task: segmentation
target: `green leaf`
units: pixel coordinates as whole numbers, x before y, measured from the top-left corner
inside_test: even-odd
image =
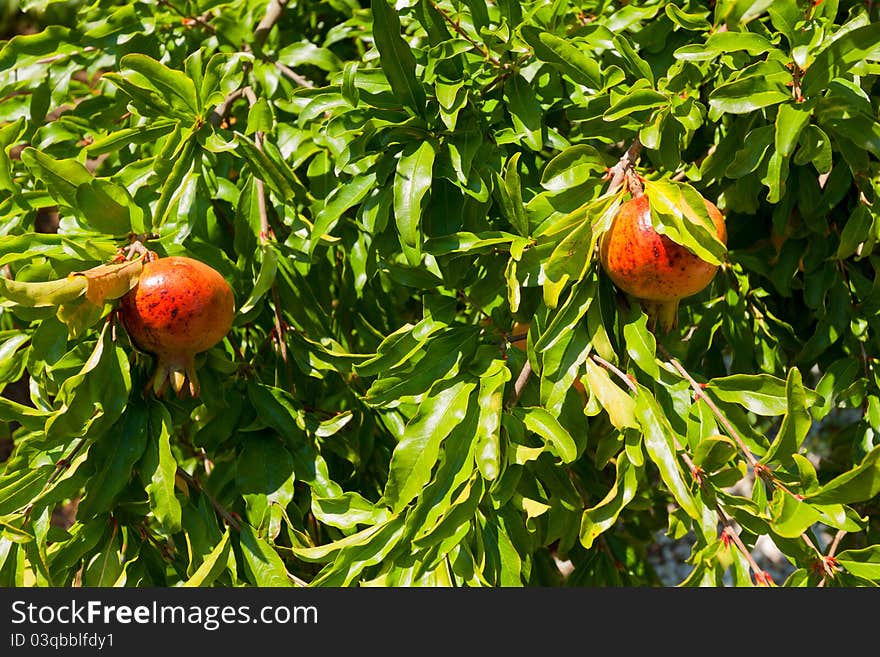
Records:
[[[577,444],[568,431],[555,416],[542,407],[533,406],[531,407],[518,407],[513,410],[514,414],[522,420],[527,430],[532,432],[544,440],[548,450],[564,463],[571,463],[577,458],[578,454]]]
[[[709,36],[704,44],[695,44],[683,46],[674,51],[675,58],[687,61],[702,61],[713,60],[724,54],[740,51],[744,51],[753,56],[762,55],[775,49],[769,40],[760,34],[749,32],[729,31],[725,32],[718,32]]]
[[[863,204],[859,204],[852,213],[842,229],[836,254],[836,258],[841,260],[851,257],[858,249],[860,244],[866,243],[871,239],[875,220],[867,206]]]
[[[385,522],[389,516],[388,510],[380,505],[375,504],[367,500],[357,492],[346,492],[341,496],[332,498],[312,497],[311,508],[316,517],[321,523],[338,528],[346,532],[356,529],[357,525],[377,525]]]
[[[254,176],[262,180],[281,202],[286,202],[298,195],[303,195],[304,187],[288,164],[269,157],[265,151],[269,142],[264,143],[264,150],[260,150],[254,141],[242,133],[235,132],[238,154],[244,158],[253,171]]]
[[[200,108],[195,85],[191,79],[182,72],[171,69],[147,55],[139,53],[132,53],[122,57],[120,61],[120,68],[128,69],[142,76],[132,81],[136,83],[145,83],[170,101],[172,105],[190,111],[194,116],[199,113]]]
[[[796,367],[792,367],[788,373],[785,390],[786,398],[786,411],[780,427],[767,452],[760,461],[765,464],[778,463],[785,465],[791,462],[791,456],[799,450],[809,431],[811,424],[811,416],[808,410],[807,396],[803,386],[800,372]]]
[[[708,473],[716,472],[732,460],[738,452],[738,447],[732,439],[723,435],[716,434],[705,437],[701,440],[694,451],[693,456],[694,463]]]
[[[17,304],[28,307],[43,307],[56,306],[73,300],[83,295],[88,285],[86,278],[71,275],[66,278],[42,282],[16,281],[0,276],[0,297]]]
[[[615,482],[604,498],[597,504],[584,510],[581,520],[579,536],[581,544],[588,550],[592,547],[597,537],[615,525],[621,512],[634,498],[637,492],[638,486],[639,469],[633,465],[624,452],[617,458]]]
[[[820,512],[809,504],[798,499],[788,491],[777,488],[774,492],[773,498],[770,504],[771,524],[774,532],[785,538],[798,538],[811,526],[819,520],[821,516]]]
[[[31,34],[16,34],[7,40],[3,41],[0,50],[0,71],[11,71],[17,68],[32,64],[32,58],[74,52],[80,47],[76,44],[71,42],[71,29],[60,25],[50,25],[41,31]]]
[[[259,587],[289,587],[293,585],[282,560],[277,551],[263,539],[259,537],[250,525],[243,523],[239,533],[239,542],[243,559],[244,569],[252,583]]]
[[[802,81],[802,91],[805,96],[813,96],[824,90],[832,79],[846,74],[854,63],[866,60],[880,60],[880,23],[874,22],[850,31],[834,40],[825,48],[819,52],[808,66]]]
[[[241,305],[238,310],[235,321],[235,325],[240,325],[249,322],[248,315],[257,305],[274,284],[277,267],[278,254],[269,242],[260,247],[261,256],[259,272],[248,297]]]
[[[671,240],[688,248],[696,255],[708,263],[719,265],[727,253],[726,245],[719,238],[703,197],[690,185],[669,180],[651,181],[647,179],[644,183],[645,193],[649,200],[652,220],[658,233],[667,235]]]
[[[606,370],[588,358],[585,362],[587,390],[596,397],[599,403],[607,412],[610,420],[616,429],[621,430],[628,427],[633,428],[639,428],[635,415],[635,403],[632,397],[625,391],[615,384]]]
[[[355,176],[350,180],[332,190],[318,211],[316,215],[312,231],[313,237],[311,244],[313,248],[318,245],[320,238],[330,234],[342,216],[349,210],[358,205],[375,189],[376,181],[376,172],[368,172]]]
[[[859,464],[850,470],[841,474],[822,486],[816,491],[806,496],[806,501],[816,504],[850,504],[869,500],[880,493],[880,446],[873,448],[862,460]]]
[[[788,407],[787,391],[792,375],[790,371],[787,381],[768,374],[737,374],[724,377],[716,377],[708,382],[704,388],[723,401],[740,404],[750,411],[762,416],[772,416],[783,415]],[[805,402],[810,406],[821,401],[819,395],[811,390],[804,390]]]
[[[113,507],[115,501],[131,480],[132,469],[143,454],[148,442],[150,423],[149,410],[144,402],[129,404],[113,428],[89,449],[87,464],[92,470],[94,474],[89,478],[84,496],[78,508],[78,517],[82,519],[92,518],[107,511]]]
[[[643,79],[648,81],[652,87],[654,84],[654,75],[650,65],[635,51],[628,37],[618,34],[614,36],[613,41],[615,47],[625,63],[625,67],[629,69],[630,73],[638,79]]]
[[[644,434],[645,447],[651,460],[657,467],[663,481],[683,511],[694,520],[701,518],[697,503],[684,479],[684,474],[678,459],[673,430],[657,401],[646,387],[638,385],[638,393],[635,398],[635,413]]]
[[[656,358],[656,339],[654,335],[647,327],[648,316],[640,311],[632,321],[627,321],[622,328],[627,352],[639,368],[654,379],[660,379],[660,370]]]
[[[151,229],[160,229],[168,219],[172,210],[179,200],[184,188],[183,181],[194,165],[195,147],[195,139],[192,137],[186,140],[176,158],[169,174],[162,184],[161,192],[158,200],[153,209]]]
[[[27,506],[43,489],[55,468],[51,465],[44,465],[24,472],[17,471],[5,473],[0,479],[0,517],[20,510]]]
[[[76,197],[77,189],[81,184],[90,183],[93,175],[78,161],[71,159],[57,160],[35,148],[29,146],[22,151],[21,158],[31,171],[34,176],[46,183],[48,192],[58,201],[70,207],[77,207]]]
[[[171,435],[174,429],[173,421],[169,412],[162,404],[152,403],[149,409],[149,433],[145,455],[142,460],[143,468],[140,474],[142,479],[147,483],[145,489],[148,495],[152,512],[162,527],[171,534],[181,531],[181,506],[175,494],[175,481],[177,470],[177,462],[171,450]]]
[[[131,207],[134,202],[127,190],[123,187],[108,180],[95,179],[77,186],[75,198],[77,206],[84,217],[89,227],[107,235],[126,235],[132,231]]]
[[[534,346],[535,352],[539,353],[549,350],[561,339],[567,336],[573,328],[587,312],[594,300],[596,295],[597,286],[594,279],[586,279],[571,287],[571,292],[561,307],[554,312],[545,330],[540,336]]]
[[[531,26],[523,26],[520,31],[524,39],[533,49],[536,57],[540,60],[551,64],[576,82],[590,88],[599,89],[603,88],[601,71],[598,63],[595,58],[591,57],[584,46]]]
[[[640,88],[629,92],[613,103],[603,115],[605,121],[615,121],[628,116],[633,113],[663,107],[669,104],[669,101],[665,95],[650,89]]]
[[[475,456],[477,467],[485,480],[494,481],[500,473],[502,465],[502,452],[500,431],[505,384],[511,377],[511,373],[504,360],[496,360],[492,361],[480,378],[478,397],[479,416],[477,422],[477,431],[475,437]]]
[[[229,527],[227,527],[220,541],[204,559],[196,571],[192,576],[181,584],[182,587],[210,587],[216,580],[227,568],[231,550],[230,531]]]
[[[414,110],[418,116],[425,113],[425,90],[416,76],[416,62],[412,47],[401,37],[401,25],[396,11],[384,0],[371,0],[370,5],[373,21],[372,27],[373,37],[380,56],[381,65],[396,97],[400,102]]]
[[[400,439],[392,454],[388,477],[382,499],[396,515],[417,496],[429,479],[440,452],[442,442],[465,417],[471,391],[476,387],[474,382],[457,380],[440,382],[422,402],[416,415],[408,422]]]
[[[770,107],[785,102],[791,98],[791,94],[786,88],[783,83],[760,76],[754,75],[717,86],[709,95],[709,104],[712,109],[721,113],[740,114],[747,114],[766,107]]]
[[[421,253],[421,220],[426,197],[431,189],[434,160],[436,152],[433,143],[428,140],[406,147],[397,164],[393,187],[394,192],[393,203],[395,218],[402,245],[409,248],[413,254]],[[418,264],[419,258],[410,259],[411,264]]]
[[[804,128],[809,122],[812,114],[812,103],[808,104],[785,103],[779,106],[775,123],[775,146],[777,151],[786,157],[792,155]]]
[[[836,557],[839,564],[850,574],[873,581],[880,581],[880,545],[875,544],[864,548],[847,550],[841,551]]]
[[[268,432],[249,432],[240,441],[240,445],[235,464],[235,476],[236,488],[243,493],[252,493],[269,495],[279,490],[291,477],[294,471],[294,461],[291,454],[278,437]]]
[[[25,129],[25,117],[19,117],[18,119],[4,126],[0,127],[0,189],[4,189],[10,191],[14,191],[18,189],[13,180],[12,165],[7,149],[20,139]]]
[[[504,167],[503,184],[506,194],[503,198],[508,201],[505,214],[519,235],[526,236],[530,235],[530,228],[528,218],[526,214],[522,196],[522,185],[518,169],[521,152],[515,152],[508,160]]]
[[[587,144],[578,144],[566,148],[548,162],[541,174],[541,186],[545,189],[552,192],[558,192],[591,182],[596,178],[595,174],[606,170],[605,160],[596,148]]]
[[[673,4],[667,4],[664,8],[667,17],[680,27],[689,31],[698,31],[702,32],[707,31],[712,27],[707,18],[708,12],[687,13],[682,9]]]
[[[507,78],[504,85],[504,93],[514,130],[528,148],[534,151],[540,151],[544,146],[543,127],[543,109],[531,85],[521,74],[517,73]]]

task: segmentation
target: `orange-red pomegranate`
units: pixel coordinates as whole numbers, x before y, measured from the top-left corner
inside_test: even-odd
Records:
[[[674,242],[668,237],[657,233],[652,224],[648,196],[643,194],[628,201],[621,206],[610,227],[602,236],[600,243],[600,259],[604,269],[616,286],[639,300],[653,325],[658,324],[663,331],[669,331],[677,325],[678,307],[680,299],[699,293],[712,281],[718,267],[703,260],[685,247]],[[720,242],[726,244],[727,237],[724,217],[715,205],[703,198]]]
[[[133,343],[139,348],[154,355],[158,360],[149,385],[158,396],[163,395],[169,381],[177,396],[184,397],[187,392],[193,397],[199,397],[200,388],[194,365],[194,356],[212,347],[222,340],[231,327],[235,312],[233,292],[227,282],[214,268],[189,257],[173,256],[151,260],[145,264],[135,287],[122,297],[119,309],[123,323]]]

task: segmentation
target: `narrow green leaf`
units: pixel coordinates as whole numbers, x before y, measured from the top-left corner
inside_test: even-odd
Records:
[[[62,279],[42,282],[17,281],[0,276],[0,297],[26,307],[43,307],[56,306],[73,300],[83,295],[88,285],[86,278],[71,275]]]
[[[768,450],[760,461],[764,464],[779,463],[785,465],[790,463],[792,455],[799,450],[809,431],[811,424],[811,417],[807,405],[807,397],[798,368],[792,367],[788,373],[785,390],[786,400],[786,411],[780,427]]]
[[[654,379],[660,379],[660,370],[656,358],[656,339],[654,335],[647,327],[647,316],[640,311],[632,321],[628,321],[624,324],[623,333],[627,353],[639,368]]]
[[[606,370],[588,358],[585,362],[587,390],[597,398],[600,404],[607,412],[611,422],[619,431],[627,427],[638,428],[639,425],[635,417],[635,403],[632,397],[614,383]]]
[[[504,85],[504,95],[515,132],[529,149],[539,152],[543,147],[544,142],[543,131],[543,109],[531,85],[521,74],[517,73],[507,78]]]
[[[639,469],[630,462],[624,452],[617,458],[615,482],[604,498],[597,504],[585,510],[582,515],[579,535],[581,544],[588,550],[592,547],[597,537],[612,527],[616,522],[621,512],[634,498],[638,488]]]
[[[132,213],[130,209],[134,202],[126,188],[104,179],[95,179],[77,186],[75,198],[77,206],[89,227],[107,235],[126,235],[132,231]]]
[[[792,155],[804,128],[809,122],[812,114],[813,103],[785,103],[779,106],[775,123],[775,146],[777,151],[786,157]]]
[[[549,451],[560,459],[564,463],[571,463],[577,458],[578,452],[577,444],[566,429],[562,425],[556,417],[542,407],[532,406],[534,407],[519,407],[514,409],[514,414],[522,420],[527,430],[533,432],[544,440]]]
[[[725,377],[716,377],[707,383],[706,389],[722,401],[740,404],[750,411],[762,416],[772,416],[783,415],[788,407],[787,394],[788,381],[768,374],[736,374]],[[812,405],[821,401],[819,395],[811,390],[804,390],[807,405]]]
[[[774,492],[770,505],[771,519],[771,526],[775,533],[785,538],[797,539],[810,527],[820,519],[821,513],[811,505],[794,497],[790,492],[777,488]]]
[[[673,241],[686,247],[707,263],[719,265],[727,253],[726,244],[720,240],[703,197],[690,185],[665,179],[657,181],[646,180],[644,184],[645,192],[649,200],[652,220],[658,233],[665,234]]]
[[[510,157],[505,165],[503,180],[509,204],[508,218],[519,235],[528,236],[530,232],[529,220],[526,214],[522,196],[522,185],[518,171],[521,152],[517,152]]]
[[[181,506],[175,494],[175,481],[177,469],[177,462],[171,450],[171,434],[173,430],[173,421],[167,409],[162,404],[152,403],[149,410],[149,434],[144,461],[145,471],[141,472],[141,477],[148,482],[145,489],[148,495],[152,512],[163,528],[171,534],[181,530]]]
[[[470,381],[457,380],[450,382],[442,382],[432,394],[423,400],[415,417],[407,423],[405,430],[392,454],[388,477],[382,499],[396,515],[417,496],[419,492],[430,479],[431,471],[437,460],[442,442],[465,417],[471,392],[476,385]]]
[[[179,199],[184,188],[183,182],[184,178],[193,167],[195,150],[195,138],[187,139],[176,159],[167,178],[163,183],[159,198],[153,209],[151,229],[160,229],[168,219],[173,208]]]
[[[239,538],[245,571],[249,576],[250,582],[259,587],[289,587],[293,585],[282,560],[277,551],[263,539],[259,537],[250,525],[243,523],[240,530]]]
[[[204,559],[197,570],[191,577],[181,584],[182,587],[210,587],[216,580],[227,568],[231,549],[230,534],[230,529],[227,527],[220,541]]]
[[[865,60],[880,61],[880,23],[874,22],[850,31],[836,39],[819,53],[808,66],[802,82],[802,91],[805,96],[812,96],[825,89],[830,81],[836,77],[845,75],[854,63]]]
[[[72,159],[57,160],[33,147],[26,147],[21,154],[21,159],[28,167],[33,175],[45,183],[50,194],[57,200],[70,207],[77,207],[76,196],[77,188],[82,184],[91,182],[93,176],[82,163]]]
[[[149,430],[149,413],[145,403],[134,403],[127,406],[122,416],[110,431],[99,440],[89,449],[87,465],[93,468],[94,473],[87,482],[86,491],[78,508],[78,518],[87,519],[106,512],[112,507],[117,497],[130,482],[134,464],[141,458],[147,445]]]
[[[601,70],[596,58],[591,58],[584,45],[560,37],[532,26],[524,26],[521,30],[522,36],[533,49],[536,57],[542,61],[549,63],[576,82],[592,89],[599,89],[603,87]]]
[[[502,453],[500,432],[504,390],[506,382],[511,379],[511,373],[504,360],[493,360],[485,372],[481,375],[478,399],[479,414],[477,425],[475,452],[476,463],[483,478],[493,482],[500,474]]]
[[[702,516],[687,483],[678,458],[674,440],[674,432],[657,401],[646,387],[638,385],[639,391],[635,398],[635,412],[644,433],[645,447],[650,458],[658,468],[663,481],[683,511],[696,520]]]
[[[421,222],[424,205],[433,181],[433,169],[435,154],[434,145],[429,140],[407,146],[400,158],[397,165],[393,186],[394,191],[393,204],[396,223],[402,244],[417,254],[421,252]],[[411,264],[417,264],[418,260],[410,260]]]
[[[418,116],[425,113],[425,91],[415,74],[416,63],[412,48],[401,36],[401,25],[396,11],[384,0],[371,0],[370,5],[373,20],[372,29],[375,43],[380,55],[381,66],[391,86],[392,91],[400,102],[414,110]]]
[[[836,477],[821,487],[817,491],[806,496],[806,501],[817,504],[849,504],[869,500],[880,493],[880,446],[873,448],[856,467]]]
[[[627,69],[638,79],[643,79],[648,81],[652,87],[654,84],[654,75],[650,66],[636,51],[629,39],[622,35],[618,34],[613,37],[614,45],[624,62]]]
[[[194,115],[198,114],[200,110],[195,84],[183,72],[171,69],[149,56],[141,53],[132,53],[122,57],[120,61],[120,67],[136,72],[142,76],[142,80],[136,80],[135,83],[144,81],[154,88],[174,105],[190,111]]]

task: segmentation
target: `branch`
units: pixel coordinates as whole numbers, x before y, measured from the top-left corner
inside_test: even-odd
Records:
[[[182,468],[178,466],[176,474],[186,481],[186,483],[197,490],[206,497],[219,515],[231,526],[238,532],[241,528],[241,523],[234,515],[219,503],[196,479]]]
[[[281,16],[288,0],[270,0],[264,16],[257,26],[254,33],[254,42],[261,48],[267,38],[269,33]]]

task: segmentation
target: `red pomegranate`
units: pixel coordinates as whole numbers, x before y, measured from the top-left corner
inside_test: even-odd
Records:
[[[193,397],[199,397],[200,388],[194,365],[194,356],[212,347],[222,340],[231,327],[235,310],[233,293],[228,283],[216,270],[202,262],[188,257],[170,256],[151,260],[145,264],[135,287],[122,297],[119,309],[122,322],[132,341],[137,347],[152,354],[158,359],[155,370],[148,384],[157,396],[162,396],[169,382],[179,397],[184,397],[187,392]]]
[[[642,194],[624,203],[617,212],[609,228],[602,236],[600,242],[600,258],[603,268],[617,287],[639,300],[649,317],[652,327],[656,324],[665,332],[677,326],[678,306],[681,299],[699,293],[712,281],[718,266],[705,261],[683,246],[656,232],[652,224],[648,195]],[[715,205],[703,198],[720,242],[726,244],[727,237],[724,217]]]

